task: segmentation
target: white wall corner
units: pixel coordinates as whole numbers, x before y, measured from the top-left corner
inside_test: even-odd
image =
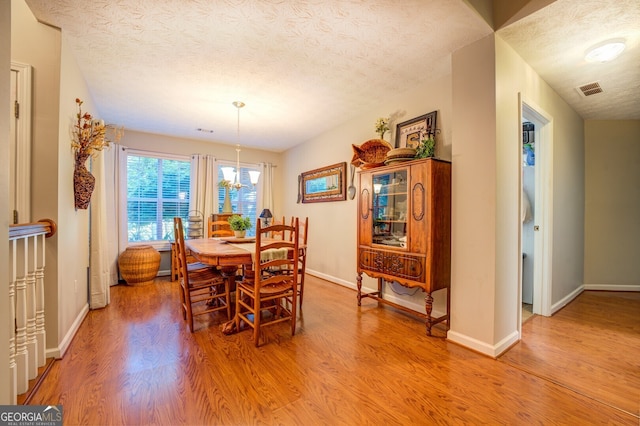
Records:
[[[572,301],[585,290],[585,285],[581,285],[573,291],[556,303],[551,306],[551,316],[557,312]]]
[[[520,337],[516,330],[494,345],[489,344],[459,333],[455,331],[449,331],[447,335],[447,340],[493,358],[496,358],[514,344],[517,343]]]
[[[66,334],[58,346],[54,348],[47,348],[46,353],[46,358],[52,358],[59,359],[63,357],[69,347],[81,325],[84,319],[89,311],[89,305],[85,304],[74,321]]]

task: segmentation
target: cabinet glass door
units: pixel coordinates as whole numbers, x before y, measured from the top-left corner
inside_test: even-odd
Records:
[[[407,202],[408,198],[407,187],[407,177],[408,173],[407,169],[402,169],[373,175],[373,222],[372,243],[387,246],[401,248],[406,248],[407,244],[407,223],[408,217]]]

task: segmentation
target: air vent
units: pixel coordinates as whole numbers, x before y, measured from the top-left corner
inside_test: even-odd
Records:
[[[584,96],[590,96],[604,91],[602,89],[598,82],[593,82],[595,83],[591,83],[583,85],[579,87],[578,88],[579,92]]]

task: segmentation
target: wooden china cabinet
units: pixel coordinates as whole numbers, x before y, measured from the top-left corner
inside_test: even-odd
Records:
[[[357,298],[360,307],[362,298],[371,298],[426,319],[427,334],[431,335],[432,325],[444,321],[449,322],[451,263],[451,162],[430,158],[409,161],[360,171],[358,207]],[[421,288],[425,294],[425,313],[418,312],[383,298],[383,284],[392,280],[408,288]],[[447,288],[447,299],[446,314],[436,318],[432,317],[433,292]],[[362,291],[362,273],[379,280],[377,291],[366,293]]]

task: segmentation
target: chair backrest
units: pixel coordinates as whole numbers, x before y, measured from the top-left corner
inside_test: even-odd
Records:
[[[256,224],[256,238],[254,268],[256,288],[264,287],[270,285],[275,286],[286,284],[297,285],[298,279],[299,245],[299,225],[297,217],[291,225],[281,224],[276,224],[266,227],[262,227],[259,218]],[[279,232],[294,235],[291,239],[287,239],[273,238],[272,235]],[[274,270],[283,270],[291,273],[273,274]]]
[[[309,220],[307,216],[303,223],[299,223],[299,237],[306,247],[308,235],[308,224]],[[292,216],[291,221],[291,223],[292,227],[295,219],[300,220],[297,218]],[[292,240],[292,236],[290,234],[288,239]]]
[[[215,220],[210,216],[208,220],[207,232],[208,238],[216,237],[233,236],[234,232],[231,230],[230,225],[228,221],[222,220]]]
[[[285,230],[282,230],[278,231],[273,231],[271,234],[271,238],[286,239],[284,233],[285,235]],[[285,218],[283,215],[282,220],[276,219],[275,218],[271,221],[271,225],[269,226],[281,225],[287,223],[285,222]]]
[[[177,266],[179,280],[185,280],[185,285],[188,285],[188,270],[186,254],[186,249],[184,241],[184,229],[182,223],[182,219],[179,217],[174,217],[174,234],[176,254]]]

